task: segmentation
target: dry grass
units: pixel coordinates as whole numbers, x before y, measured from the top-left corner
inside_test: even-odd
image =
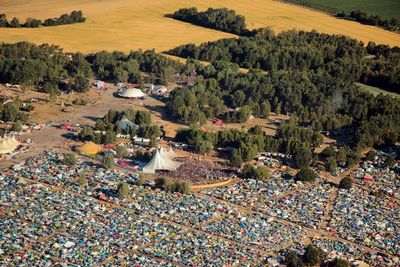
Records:
[[[81,9],[87,18],[87,23],[36,29],[0,29],[0,40],[6,42],[29,41],[37,43],[52,43],[60,45],[67,51],[73,51],[90,52],[102,50],[116,50],[125,51],[154,48],[158,51],[166,50],[190,42],[199,43],[232,36],[232,35],[191,25],[164,17],[164,15],[183,7],[196,6],[200,9],[204,9],[208,7],[227,7],[235,10],[246,17],[249,28],[254,28],[270,26],[277,32],[294,28],[306,30],[316,29],[321,32],[336,34],[344,34],[365,42],[371,41],[393,45],[400,45],[400,35],[374,27],[362,25],[358,23],[334,18],[325,14],[300,7],[270,0],[254,0],[250,2],[245,0],[214,0],[196,1],[174,0],[153,0],[149,1],[133,0],[71,0],[67,1],[55,0],[5,0],[0,2],[0,10],[10,18],[15,16],[24,19],[28,17],[42,18],[57,17],[61,14]]]

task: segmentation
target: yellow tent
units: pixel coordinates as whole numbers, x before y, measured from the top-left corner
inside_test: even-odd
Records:
[[[94,155],[100,152],[101,150],[101,146],[96,144],[92,142],[86,142],[86,143],[79,147],[77,147],[77,150],[79,154],[88,155]]]

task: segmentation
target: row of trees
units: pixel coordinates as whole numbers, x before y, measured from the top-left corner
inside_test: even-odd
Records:
[[[385,19],[379,16],[380,15],[375,15],[369,14],[363,11],[358,10],[354,10],[349,12],[339,10],[339,9],[327,6],[323,4],[318,3],[318,1],[296,0],[285,0],[285,1],[321,10],[329,13],[334,16],[345,19],[359,22],[363,24],[370,25],[378,26],[391,31],[395,31],[399,30],[400,26],[398,19],[394,18],[389,19]]]
[[[194,7],[190,8],[186,8],[180,9],[173,14],[172,18],[197,25],[222,31],[240,35],[248,34],[249,32],[246,28],[245,19],[242,15],[237,15],[234,10],[230,10],[226,8],[221,8],[217,9],[209,8],[204,12],[200,12]]]
[[[229,152],[227,156],[230,160],[232,165],[237,166],[241,166],[243,162],[248,162],[254,159],[258,152],[266,151],[275,152],[280,152],[288,155],[292,155],[292,160],[293,166],[297,168],[308,167],[313,159],[313,157],[311,149],[322,143],[322,136],[308,129],[292,124],[285,124],[278,129],[278,134],[274,137],[266,135],[260,126],[251,127],[247,132],[235,129],[224,130],[217,132],[205,132],[196,128],[180,129],[177,133],[175,140],[179,142],[184,142],[191,146],[193,150],[199,153],[208,153],[213,149],[222,148]]]
[[[169,80],[174,79],[173,75],[182,72],[183,65],[154,52],[153,50],[132,52],[128,55],[118,52],[99,52],[94,54],[84,55],[80,53],[70,54],[65,54],[60,47],[52,45],[44,44],[39,46],[25,42],[13,44],[0,44],[0,83],[7,83],[37,86],[40,91],[48,93],[58,94],[62,91],[86,92],[89,88],[89,78],[95,77],[110,82],[123,82],[142,83],[148,81],[156,83],[167,84]],[[141,72],[149,73],[144,80],[141,78]]]
[[[360,10],[353,10],[355,11],[347,12],[343,11],[336,14],[336,16],[342,18],[350,20],[354,20],[363,24],[369,25],[378,26],[391,31],[396,31],[400,29],[400,24],[398,19],[394,18],[389,19],[385,19],[381,17],[378,15],[372,15]]]
[[[64,14],[57,18],[51,18],[44,20],[44,22],[38,19],[32,18],[27,18],[25,23],[20,23],[19,19],[15,17],[10,21],[7,20],[6,14],[0,14],[0,28],[19,28],[23,27],[28,28],[36,28],[42,26],[54,26],[70,24],[78,23],[82,23],[86,21],[86,19],[83,15],[82,11],[77,11],[73,10],[70,14]]]

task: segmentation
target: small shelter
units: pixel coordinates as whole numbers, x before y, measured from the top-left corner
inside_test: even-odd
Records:
[[[125,130],[128,128],[126,127],[134,128],[138,129],[139,127],[139,126],[130,121],[126,116],[123,116],[121,120],[118,123],[121,128],[121,129]]]
[[[137,99],[142,98],[146,95],[139,89],[135,88],[128,88],[123,90],[122,90],[118,92],[118,96],[125,98],[133,99]]]
[[[161,147],[157,149],[157,150],[153,157],[147,165],[143,167],[143,172],[146,173],[156,173],[156,171],[176,171],[179,167],[181,164],[177,162],[174,161],[171,156],[170,152],[168,152],[163,148]]]
[[[86,143],[76,148],[77,152],[82,155],[95,155],[99,153],[102,149],[101,146],[94,143],[90,141],[91,142],[86,142]]]

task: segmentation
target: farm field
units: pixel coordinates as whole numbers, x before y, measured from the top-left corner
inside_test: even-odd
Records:
[[[367,91],[372,94],[376,96],[376,95],[380,94],[380,93],[389,95],[391,96],[400,97],[400,95],[394,92],[392,92],[382,89],[364,84],[360,83],[356,83],[361,89]]]
[[[400,2],[396,0],[354,0],[350,1],[346,0],[334,0],[336,1],[328,0],[290,0],[290,2],[295,2],[309,4],[316,8],[321,9],[331,8],[335,9],[339,11],[346,11],[348,12],[356,10],[360,10],[368,13],[372,15],[378,15],[382,17],[387,19],[394,18],[400,19]]]
[[[377,43],[382,43],[394,46],[400,44],[400,35],[376,27],[363,25],[354,22],[337,19],[326,14],[290,4],[269,0],[254,0],[250,6],[246,0],[218,0],[194,1],[174,0],[170,1],[156,0],[149,1],[129,0],[102,1],[88,0],[79,1],[41,0],[29,1],[25,0],[11,1],[0,1],[0,9],[11,19],[16,16],[23,21],[28,17],[43,19],[53,17],[76,10],[82,10],[87,19],[87,23],[35,29],[0,29],[0,41],[7,42],[29,41],[36,43],[51,43],[59,45],[69,52],[79,51],[84,53],[102,50],[117,50],[126,52],[139,49],[154,49],[158,51],[164,51],[186,43],[200,43],[235,36],[230,34],[195,26],[164,17],[165,15],[184,7],[196,6],[200,11],[210,7],[228,7],[245,16],[249,29],[269,26],[276,32],[290,29],[315,30],[326,33],[347,35],[362,41],[366,43],[371,40]]]

